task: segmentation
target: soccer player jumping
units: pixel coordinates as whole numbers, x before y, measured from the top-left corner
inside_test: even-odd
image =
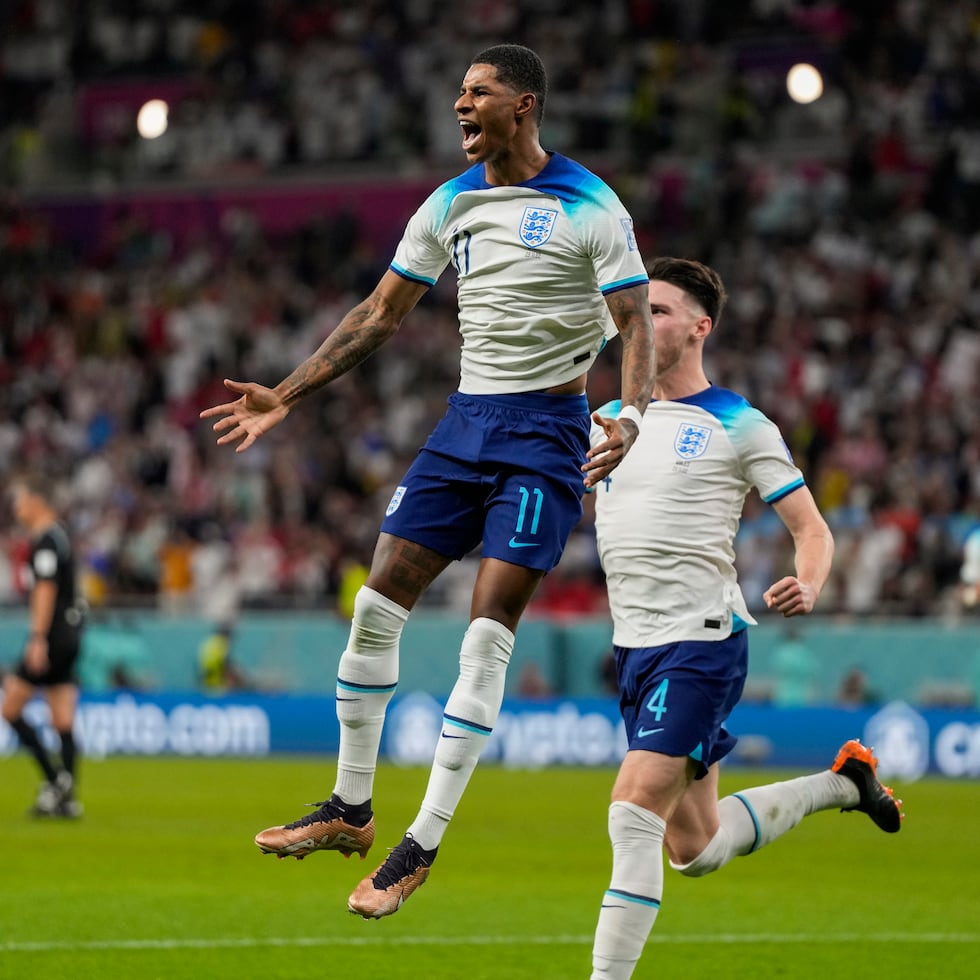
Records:
[[[329,799],[299,820],[262,831],[255,841],[264,852],[300,857],[321,849],[364,855],[374,840],[372,792],[384,717],[399,677],[399,641],[405,621],[423,592],[448,565],[483,543],[468,625],[459,653],[459,676],[447,703],[426,793],[415,821],[375,873],[360,883],[348,900],[349,910],[370,919],[391,914],[426,880],[440,843],[498,716],[518,621],[542,578],[558,562],[570,531],[581,517],[581,493],[613,472],[633,444],[653,383],[653,335],[645,273],[629,215],[611,188],[584,167],[541,146],[538,132],[548,81],[540,58],[522,45],[497,45],[477,54],[466,73],[454,107],[470,169],[436,189],[411,218],[389,268],[369,297],[349,312],[321,347],[274,388],[226,380],[238,400],[205,410],[222,444],[237,443],[239,452],[285,418],[298,401],[361,362],[389,338],[450,263],[456,274],[462,347],[460,384],[442,418],[388,504],[367,583],[356,597],[349,641],[339,663],[336,693],[340,741],[335,787]],[[610,335],[622,338],[622,411],[590,459],[586,373]]]

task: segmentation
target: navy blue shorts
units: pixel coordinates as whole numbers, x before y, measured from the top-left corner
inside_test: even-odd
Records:
[[[413,541],[444,556],[459,560],[482,542],[482,556],[548,572],[559,560],[571,530],[581,518],[584,474],[580,471],[589,448],[590,417],[586,395],[549,395],[536,392],[510,395],[472,396],[457,392],[450,396],[448,410],[421,450],[390,501],[381,531]]]
[[[696,778],[702,778],[710,766],[731,752],[738,740],[724,728],[724,723],[740,699],[746,679],[748,660],[748,629],[743,629],[720,641],[685,641],[649,648],[614,648],[620,694],[620,708],[625,724],[629,748],[659,752],[671,756],[689,756],[700,764]]]

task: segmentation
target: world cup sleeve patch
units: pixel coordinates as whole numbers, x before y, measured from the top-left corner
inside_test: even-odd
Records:
[[[33,569],[35,574],[38,578],[45,579],[53,577],[57,570],[58,564],[58,560],[56,552],[50,549],[43,549],[37,551],[34,556],[33,563]]]
[[[633,224],[632,219],[627,217],[620,220],[625,234],[629,250],[636,251],[638,247]]]
[[[520,229],[520,237],[523,243],[531,248],[536,248],[548,241],[551,236],[558,214],[556,210],[528,206],[524,208]]]
[[[403,498],[407,488],[404,486],[398,486],[395,490],[386,510],[386,516],[389,516],[397,510]]]
[[[685,423],[681,423],[675,436],[674,445],[675,452],[683,459],[689,460],[702,456],[705,452],[709,443],[712,430],[708,427]]]

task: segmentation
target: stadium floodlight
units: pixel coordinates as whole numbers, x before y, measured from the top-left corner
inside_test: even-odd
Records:
[[[787,91],[793,101],[800,104],[809,104],[819,99],[823,92],[823,80],[819,71],[812,65],[805,63],[798,63],[789,70],[786,80]]]
[[[145,139],[154,139],[166,132],[168,124],[169,107],[166,101],[159,99],[152,99],[142,105],[137,115],[137,129],[140,136]]]

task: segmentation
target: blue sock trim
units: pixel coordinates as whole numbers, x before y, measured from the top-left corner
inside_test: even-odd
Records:
[[[372,693],[376,694],[387,693],[393,693],[397,687],[397,682],[389,685],[369,685],[343,681],[338,677],[336,686],[344,690],[357,693]]]
[[[650,897],[617,889],[610,888],[606,890],[605,896],[611,898],[617,898],[626,901],[647,906],[652,908],[659,909],[661,905],[661,900]]]
[[[736,792],[732,795],[742,803],[746,808],[753,822],[755,833],[755,838],[752,847],[748,853],[752,853],[759,848],[761,841],[761,826],[754,810],[750,803],[746,800],[742,794]]]
[[[485,735],[489,735],[493,732],[491,727],[482,726],[475,723],[469,722],[457,717],[446,714],[443,715],[444,722],[453,726],[467,730],[477,734]]]

